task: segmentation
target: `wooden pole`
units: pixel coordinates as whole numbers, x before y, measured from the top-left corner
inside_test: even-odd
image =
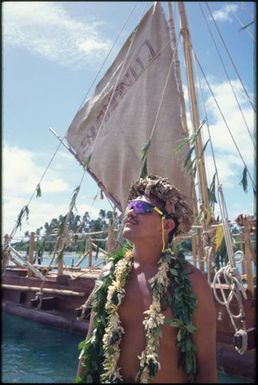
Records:
[[[29,247],[28,260],[30,264],[33,264],[33,260],[35,245],[35,232],[31,232],[30,235]],[[28,270],[28,275],[29,277],[33,276],[33,272],[30,270]]]
[[[92,255],[93,253],[92,240],[90,236],[88,239],[88,249],[89,263],[89,267],[93,266],[92,265]]]
[[[250,231],[249,226],[245,226],[244,229],[245,252],[246,258],[247,256],[246,265],[247,283],[248,291],[249,289],[253,296],[254,294],[254,285],[253,280],[252,265],[253,257],[252,248],[250,240]]]
[[[245,250],[244,243],[243,245],[244,239],[244,234],[242,233],[240,233],[240,249],[243,253],[244,256],[242,262],[242,274],[245,275],[246,273],[246,265]]]
[[[197,98],[196,94],[192,59],[191,44],[190,37],[185,9],[183,1],[179,1],[178,5],[181,21],[181,32],[183,37],[184,55],[185,59],[186,71],[188,81],[187,83],[190,102],[190,109],[194,132],[197,132],[200,125],[200,120],[199,115]],[[197,162],[197,166],[201,198],[205,209],[209,211],[209,203],[206,173],[204,159],[201,155],[203,147],[201,133],[197,137],[195,144],[196,157],[199,161]]]
[[[196,268],[197,264],[197,239],[196,235],[193,235],[192,240],[192,252],[193,260],[193,264]]]
[[[188,28],[188,24],[184,5],[183,1],[178,2],[178,6],[181,22],[181,33],[183,37],[184,55],[186,68],[187,82],[190,104],[191,119],[193,124],[193,130],[196,134],[200,126],[200,122],[197,97],[195,87],[195,85],[192,56],[190,36]],[[210,212],[208,192],[207,181],[204,158],[202,151],[203,147],[201,133],[199,133],[196,140],[195,144],[195,151],[197,162],[197,173],[200,192],[201,202],[201,206],[206,212]],[[198,246],[199,256],[200,270],[203,271],[204,269],[204,253],[202,237],[202,233],[200,230],[198,233]],[[208,215],[205,222],[208,224]]]
[[[106,249],[108,253],[111,252],[113,244],[114,238],[113,226],[111,222],[110,222],[108,226],[108,236]]]
[[[15,285],[9,284],[2,284],[2,288],[13,290],[32,291],[41,291],[47,293],[58,294],[72,296],[77,296],[82,297],[86,295],[86,293],[77,291],[63,289],[47,288],[34,287],[30,286]]]
[[[9,252],[8,248],[9,236],[10,235],[6,234],[4,236],[4,243],[2,253],[3,257],[2,260],[2,268],[4,272],[8,264],[9,260]]]
[[[182,84],[182,79],[177,49],[177,41],[176,37],[174,20],[171,2],[168,0],[169,16],[169,25],[171,34],[172,42],[172,47],[174,51],[173,54],[174,58],[176,79],[179,93],[180,101],[181,109],[182,107],[181,114],[181,118],[183,130],[184,134],[188,136],[189,132],[187,125],[186,111],[184,95]],[[196,194],[194,177],[192,173],[189,177],[191,178],[191,185],[192,203],[193,215],[195,219],[198,215],[197,199]],[[197,264],[197,243],[198,241],[195,235],[192,238],[192,243],[193,263],[195,267]],[[197,237],[201,236],[198,233]]]
[[[63,255],[62,255],[58,262],[58,275],[62,275],[63,274],[64,266]]]
[[[199,259],[199,268],[203,273],[204,269],[204,250],[202,236],[202,229],[197,229],[197,247]]]

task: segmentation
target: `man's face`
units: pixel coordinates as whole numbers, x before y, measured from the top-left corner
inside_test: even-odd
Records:
[[[141,239],[146,240],[151,239],[153,242],[156,238],[159,242],[162,236],[161,215],[153,210],[151,213],[137,214],[133,208],[128,208],[125,210],[124,221],[123,236],[133,242]],[[140,196],[135,199],[135,201],[142,201],[150,203],[155,206],[155,203],[151,201],[152,200],[145,196]]]

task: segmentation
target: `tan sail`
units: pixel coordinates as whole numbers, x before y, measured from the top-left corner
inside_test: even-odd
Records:
[[[146,14],[138,26],[126,42],[115,60],[111,66],[97,86],[94,94],[79,111],[70,125],[66,138],[69,145],[75,152],[80,163],[84,165],[87,158],[91,157],[87,169],[95,178],[106,193],[117,205],[122,210],[125,206],[130,186],[138,177],[141,166],[141,149],[151,140],[147,158],[147,174],[156,174],[166,177],[186,194],[191,201],[191,180],[182,170],[182,164],[187,152],[187,146],[181,152],[177,151],[177,147],[181,139],[185,137],[180,116],[180,98],[173,70],[172,59],[173,53],[170,45],[168,28],[160,4],[156,3]]]

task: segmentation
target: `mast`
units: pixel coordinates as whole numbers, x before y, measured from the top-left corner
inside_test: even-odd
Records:
[[[174,50],[173,54],[175,66],[175,75],[180,99],[181,113],[182,126],[184,134],[188,135],[188,131],[186,113],[186,109],[184,96],[182,84],[182,80],[180,66],[177,49],[177,40],[175,30],[175,26],[172,8],[171,2],[168,0],[169,18],[169,26],[171,34],[171,41],[172,49]],[[194,177],[192,172],[190,176],[191,178],[191,188],[192,206],[194,218],[196,218],[198,214],[197,199],[196,195]],[[192,238],[192,246],[193,262],[196,267],[197,263],[197,254],[198,242],[201,243],[201,240],[198,240],[195,235]],[[202,265],[201,261],[199,265]],[[202,253],[201,251],[201,256],[203,256]]]
[[[181,31],[183,38],[183,43],[185,60],[188,85],[187,85],[189,94],[190,104],[190,109],[194,132],[195,134],[200,126],[200,122],[197,99],[195,88],[194,76],[192,59],[191,44],[190,37],[184,3],[183,1],[178,1],[178,7],[180,16],[181,24]],[[200,132],[195,143],[195,150],[196,156],[199,161],[197,163],[197,168],[201,198],[204,209],[209,213],[209,203],[206,173],[204,159],[201,155],[203,146],[202,141],[201,134]]]
[[[181,74],[179,61],[177,49],[177,41],[176,37],[174,20],[171,3],[172,2],[168,1],[169,15],[169,24],[171,35],[172,49],[174,50],[173,54],[175,66],[175,71],[176,79],[180,100],[182,124],[183,131],[185,135],[188,135],[188,129],[187,124],[186,111],[184,95],[183,91]],[[196,194],[194,186],[194,179],[192,174],[191,173],[192,183],[192,187],[193,211],[195,216],[196,216],[198,212],[197,207],[197,203]]]

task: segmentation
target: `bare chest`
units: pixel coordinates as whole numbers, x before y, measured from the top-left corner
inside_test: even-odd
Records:
[[[138,357],[145,348],[146,344],[145,330],[143,325],[144,315],[144,311],[149,309],[152,299],[152,291],[148,279],[154,275],[138,274],[132,273],[125,286],[126,292],[124,301],[119,310],[119,315],[125,331],[121,343],[121,347],[119,365],[122,369],[122,373],[125,378],[134,378],[139,369],[139,361]],[[184,377],[177,367],[178,359],[178,350],[176,346],[176,330],[170,326],[162,325],[162,336],[160,340],[159,355],[159,360],[161,365],[161,369],[157,376],[158,382],[168,381],[173,383],[176,378],[180,382]],[[170,309],[162,311],[166,318],[174,318]]]
[[[143,319],[143,312],[149,308],[152,301],[152,294],[150,285],[148,282],[149,277],[142,273],[138,273],[132,272],[125,286],[126,294],[122,305],[119,310],[120,319],[125,326],[130,326],[131,321],[136,318]]]

